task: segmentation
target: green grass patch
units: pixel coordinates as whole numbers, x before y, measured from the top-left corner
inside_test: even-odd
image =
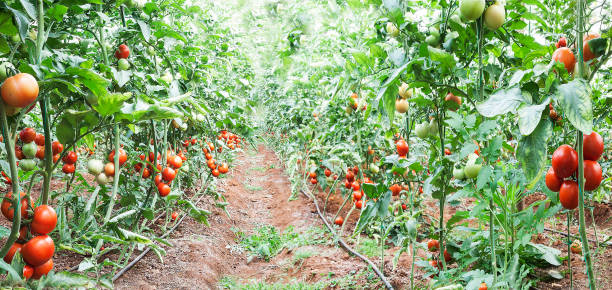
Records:
[[[268,261],[286,248],[291,249],[307,245],[322,244],[326,242],[325,232],[320,228],[310,228],[306,231],[302,233],[296,233],[293,227],[287,227],[285,231],[281,233],[274,227],[270,225],[263,225],[257,227],[254,234],[248,235],[242,232],[236,232],[237,239],[242,248],[253,256],[261,258]]]
[[[251,191],[259,191],[263,190],[263,187],[259,186],[255,186],[248,184],[245,183],[243,184],[245,189]]]
[[[311,284],[294,280],[294,281],[287,283],[274,283],[270,284],[265,282],[251,281],[244,283],[239,283],[235,278],[224,276],[219,282],[220,288],[225,289],[256,290],[311,290],[328,289],[332,288],[337,289],[373,289],[377,288],[377,278],[373,279],[366,272],[357,272],[345,276],[321,281]],[[331,277],[335,275],[331,274],[326,276]]]
[[[377,240],[366,238],[361,240],[358,246],[358,252],[371,258],[380,256],[381,252],[380,244],[375,241]],[[384,248],[387,249],[387,247]]]
[[[254,167],[249,170],[253,171],[262,172],[262,173],[267,171],[269,167]]]

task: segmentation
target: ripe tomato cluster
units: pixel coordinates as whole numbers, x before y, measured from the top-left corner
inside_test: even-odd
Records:
[[[53,207],[46,205],[42,205],[38,206],[32,210],[33,203],[32,199],[23,192],[20,192],[20,208],[22,219],[18,240],[12,245],[7,254],[3,258],[6,263],[12,263],[15,254],[19,251],[26,264],[23,269],[23,276],[27,279],[39,279],[53,269],[53,262],[52,257],[55,250],[55,246],[53,240],[47,235],[54,230],[57,224],[57,215]],[[14,207],[11,202],[12,198],[12,192],[9,192],[2,201],[1,208],[2,213],[8,220],[12,221],[14,217]],[[31,220],[27,219],[31,216]]]
[[[564,208],[569,209],[574,209],[578,206],[579,196],[579,186],[576,181],[575,174],[578,168],[578,154],[570,145],[562,145],[554,151],[552,158],[552,164],[547,173],[545,179],[546,186],[553,192],[559,192],[559,199]],[[604,149],[604,145],[602,137],[596,132],[583,136],[584,174],[585,181],[583,190],[592,191],[598,188],[602,180],[602,169],[597,161],[603,153]]]
[[[223,147],[221,146],[216,147],[212,142],[206,142],[206,146],[203,146],[202,150],[205,154],[205,158],[207,159],[207,165],[211,171],[211,173],[214,177],[218,177],[222,174],[225,174],[229,172],[229,168],[228,164],[224,162],[220,164],[214,159],[212,154],[216,151],[221,154]],[[222,130],[217,137],[218,142],[224,142],[230,150],[234,150],[237,148],[241,148],[241,143],[244,141],[238,136],[225,130]]]
[[[43,160],[45,156],[45,137],[41,134],[37,134],[35,130],[28,127],[21,130],[17,140],[21,142],[21,146],[17,141],[15,147],[15,154],[18,160],[21,160],[18,163],[19,167],[24,171],[32,171],[36,166],[36,159]],[[56,140],[52,144],[54,162],[58,160],[61,152],[63,151],[63,145]]]
[[[563,63],[566,69],[569,73],[573,73],[576,62],[576,58],[574,54],[571,49],[567,47],[567,39],[562,36],[556,44],[557,49],[555,51],[552,56],[552,62],[559,62]],[[596,39],[600,37],[599,35],[595,34],[586,34],[583,39],[583,58],[586,63],[600,56],[591,50],[589,43],[589,40]]]

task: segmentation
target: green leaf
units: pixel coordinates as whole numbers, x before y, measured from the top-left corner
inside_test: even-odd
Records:
[[[54,18],[57,22],[61,22],[63,19],[69,8],[63,5],[57,4],[50,7],[52,8],[47,9],[46,14],[50,17]]]
[[[552,125],[550,120],[543,120],[538,125],[534,131],[528,136],[523,137],[519,142],[516,155],[528,179],[533,180],[539,177],[543,171],[546,164],[547,150],[547,146],[548,140],[552,134]]]
[[[61,122],[57,124],[56,129],[56,135],[58,139],[59,142],[63,144],[68,144],[74,141],[76,137],[76,132],[74,128],[74,127],[66,116],[64,116],[61,121]]]
[[[608,39],[604,38],[596,38],[588,41],[588,46],[591,51],[595,56],[599,56],[603,55],[606,51]]]
[[[476,107],[480,114],[486,117],[492,117],[514,111],[518,108],[521,103],[525,102],[525,100],[521,93],[521,90],[518,88],[512,88],[510,89],[503,89],[498,91],[489,97],[489,99],[483,102],[476,105]]]
[[[543,110],[548,106],[549,100],[548,98],[545,102],[539,105],[529,105],[525,104],[520,107],[518,111],[518,121],[519,129],[522,135],[526,136],[532,133],[540,122]]]
[[[443,65],[441,66],[447,70],[447,71],[455,67],[456,62],[453,56],[449,53],[443,50],[429,46],[428,45],[428,49],[429,55],[432,61],[441,62],[439,63]]]
[[[149,25],[144,22],[140,20],[137,22],[140,28],[141,33],[146,42],[149,42],[151,37],[151,29]]]
[[[559,86],[557,93],[555,96],[567,118],[574,127],[586,134],[592,134],[593,116],[591,96],[592,90],[586,81],[582,79],[575,79],[575,80]]]
[[[98,102],[94,109],[103,116],[108,116],[113,114],[117,112],[121,109],[123,103],[131,97],[131,93],[127,93],[123,94],[119,93],[110,93],[99,97]]]

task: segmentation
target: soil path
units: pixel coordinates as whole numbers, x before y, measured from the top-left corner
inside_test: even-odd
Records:
[[[239,231],[249,235],[253,233],[256,227],[263,225],[272,225],[281,232],[291,225],[296,233],[302,233],[316,227],[322,228],[323,224],[314,211],[313,203],[302,196],[290,202],[291,184],[284,172],[274,152],[260,145],[257,151],[248,151],[238,156],[235,166],[224,180],[222,178],[217,190],[223,194],[229,204],[227,210],[231,218],[222,210],[213,206],[214,201],[210,200],[203,207],[209,209],[212,213],[209,217],[210,227],[198,223],[188,217],[169,239],[173,247],[166,247],[167,254],[163,258],[163,263],[153,254],[149,254],[116,282],[115,287],[119,289],[221,289],[219,281],[231,279],[240,283],[292,283],[299,282],[314,283],[341,277],[356,277],[355,273],[365,269],[364,263],[354,257],[351,257],[341,249],[329,243],[330,237],[323,238],[327,243],[301,247],[290,251],[286,249],[268,262],[256,258],[249,261],[248,253],[241,251],[235,233]],[[310,253],[296,265],[294,253],[300,250]]]

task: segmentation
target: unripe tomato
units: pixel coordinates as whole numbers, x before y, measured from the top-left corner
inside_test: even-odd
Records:
[[[559,192],[560,189],[563,182],[563,179],[559,178],[555,173],[553,168],[551,166],[547,172],[545,179],[546,187],[547,185],[548,189],[554,192]]]
[[[393,37],[398,37],[400,32],[396,25],[392,22],[388,22],[386,26],[386,30],[389,35]]]
[[[29,127],[22,130],[19,135],[21,141],[25,144],[30,143],[34,141],[36,137],[36,133],[34,129]]]
[[[100,174],[96,176],[96,182],[100,185],[104,185],[108,183],[109,181],[109,177],[104,173],[100,173]]]
[[[407,100],[405,99],[399,98],[401,99],[396,100],[395,105],[396,111],[401,114],[406,113],[408,110],[410,106]]]
[[[478,19],[483,13],[485,6],[485,0],[461,0],[459,7],[461,15],[465,18],[472,21]]]
[[[564,208],[571,210],[575,209],[578,205],[579,194],[578,190],[578,183],[572,180],[567,180],[562,183],[559,193],[559,199]]]
[[[36,164],[35,160],[31,159],[24,159],[19,162],[19,166],[22,170],[27,172],[32,170],[35,168]]]
[[[588,135],[583,135],[583,149],[584,159],[587,160],[597,161],[603,153],[604,149],[604,144],[603,139],[597,132],[593,132]]]
[[[592,191],[598,188],[601,183],[602,179],[602,169],[598,162],[590,160],[584,160],[584,176],[585,180],[584,189],[587,191]]]
[[[480,164],[471,164],[465,166],[464,171],[465,177],[472,179],[476,178],[478,175],[482,167],[482,165]]]
[[[31,142],[24,145],[23,146],[21,151],[22,151],[24,156],[27,158],[33,158],[35,157],[38,150],[38,146],[34,143],[36,142]]]
[[[415,128],[415,131],[418,138],[424,139],[428,137],[429,133],[429,128],[428,123],[424,122],[426,123],[417,124]]]
[[[552,60],[555,62],[559,62],[563,63],[568,73],[572,73],[573,72],[576,61],[575,57],[573,53],[569,48],[565,47],[560,47],[562,48],[559,48],[554,52],[552,56]]]
[[[414,92],[410,89],[409,88],[408,84],[402,82],[398,89],[398,93],[402,99],[407,99],[412,97],[413,93]]]
[[[101,160],[91,159],[93,160],[89,160],[87,164],[87,168],[89,173],[95,176],[99,175],[104,169],[104,165],[102,161]]]
[[[23,246],[21,250],[22,255],[24,260],[29,264],[35,267],[43,264],[51,259],[53,255],[55,248],[53,240],[47,235],[41,235],[33,238],[25,244]]]
[[[119,70],[124,71],[129,69],[130,67],[130,63],[124,58],[120,58],[118,62],[118,66]]]
[[[32,277],[34,279],[39,279],[43,276],[48,274],[53,268],[53,261],[54,260],[50,259],[48,261],[43,264],[39,266],[34,267],[34,269]]]
[[[505,20],[505,10],[503,5],[498,2],[487,8],[484,14],[484,23],[487,28],[494,31],[500,28],[504,24]]]
[[[115,174],[115,168],[113,163],[109,162],[104,167],[104,173],[108,176],[114,176]]]
[[[47,234],[54,230],[57,224],[57,215],[55,211],[51,206],[45,205],[41,205],[36,207],[34,211],[33,218],[31,224],[31,232],[38,234]]]
[[[453,177],[456,179],[461,180],[465,178],[464,168],[454,168],[453,171]]]
[[[554,171],[558,178],[563,179],[569,177],[574,174],[574,173],[578,167],[578,154],[573,148],[568,145],[562,145],[553,152],[552,158],[552,167]]]
[[[32,75],[25,73],[20,73],[12,77],[6,79],[0,88],[0,93],[6,105],[19,108],[23,108],[33,103],[36,99],[39,93],[39,87],[37,81]]]

